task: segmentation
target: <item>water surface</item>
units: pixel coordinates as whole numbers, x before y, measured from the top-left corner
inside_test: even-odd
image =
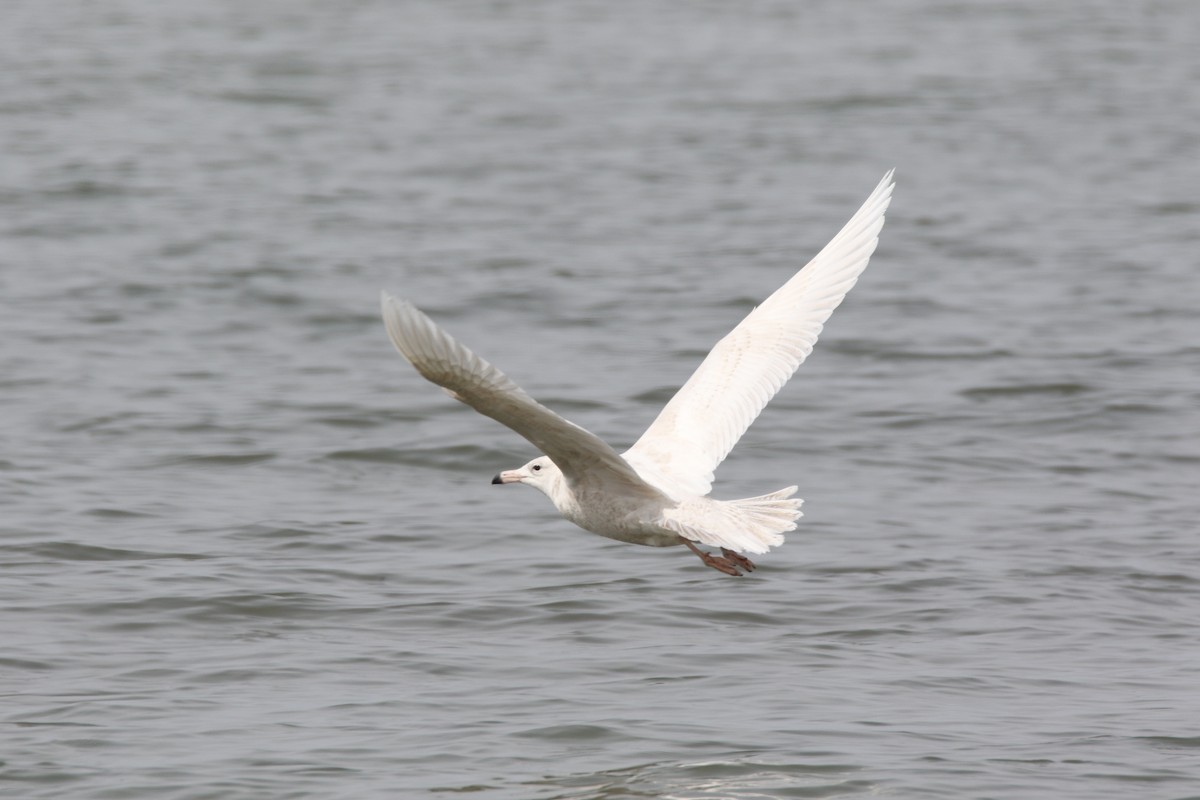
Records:
[[[0,354],[0,795],[23,798],[689,798],[1200,798],[1200,628],[1197,199],[1200,10],[1192,3],[887,2],[866,10],[844,3],[354,2],[17,2],[8,3],[0,53]],[[805,366],[719,470],[716,497],[741,497],[799,483],[807,514],[786,545],[740,581],[707,570],[689,552],[624,546],[574,529],[537,493],[488,481],[535,455],[525,442],[426,385],[390,348],[376,310],[380,287],[410,297],[545,403],[622,448],[632,443],[717,338],[808,260],[894,165],[899,184],[877,256]]]

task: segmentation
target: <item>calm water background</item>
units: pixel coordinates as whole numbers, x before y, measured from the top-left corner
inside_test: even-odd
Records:
[[[264,2],[7,0],[0,42],[0,796],[18,798],[739,798],[1200,798],[1200,199],[1200,5],[1184,0],[1058,3],[903,0],[869,5],[833,2]],[[899,184],[877,256],[809,361],[720,469],[716,496],[733,498],[799,483],[808,515],[753,577],[727,579],[685,552],[623,546],[572,528],[535,491],[489,485],[490,477],[535,455],[517,436],[443,397],[393,353],[376,312],[380,287],[409,296],[546,403],[620,447],[630,444],[717,339],[824,244],[893,165]]]

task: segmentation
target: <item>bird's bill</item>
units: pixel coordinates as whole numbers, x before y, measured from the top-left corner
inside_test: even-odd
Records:
[[[506,484],[520,482],[522,475],[518,470],[510,470],[501,472],[494,477],[491,482],[493,484]]]

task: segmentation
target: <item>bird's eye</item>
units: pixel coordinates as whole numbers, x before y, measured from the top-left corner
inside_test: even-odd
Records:
[[[541,470],[542,469],[541,465],[533,465],[532,470],[536,472]]]

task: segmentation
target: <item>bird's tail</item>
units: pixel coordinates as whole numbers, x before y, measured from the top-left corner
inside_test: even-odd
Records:
[[[686,507],[665,512],[661,524],[688,539],[710,545],[724,547],[740,552],[765,553],[771,548],[783,544],[783,533],[796,529],[796,521],[801,515],[802,499],[790,499],[799,487],[793,486],[766,495],[729,501],[700,498],[701,507]]]
[[[802,499],[792,497],[798,489],[796,485],[761,496],[728,501],[716,501],[727,507],[726,511],[738,521],[729,535],[746,541],[742,546],[730,548],[755,553],[762,553],[773,547],[781,545],[784,540],[783,533],[796,529],[796,522],[802,515]]]

